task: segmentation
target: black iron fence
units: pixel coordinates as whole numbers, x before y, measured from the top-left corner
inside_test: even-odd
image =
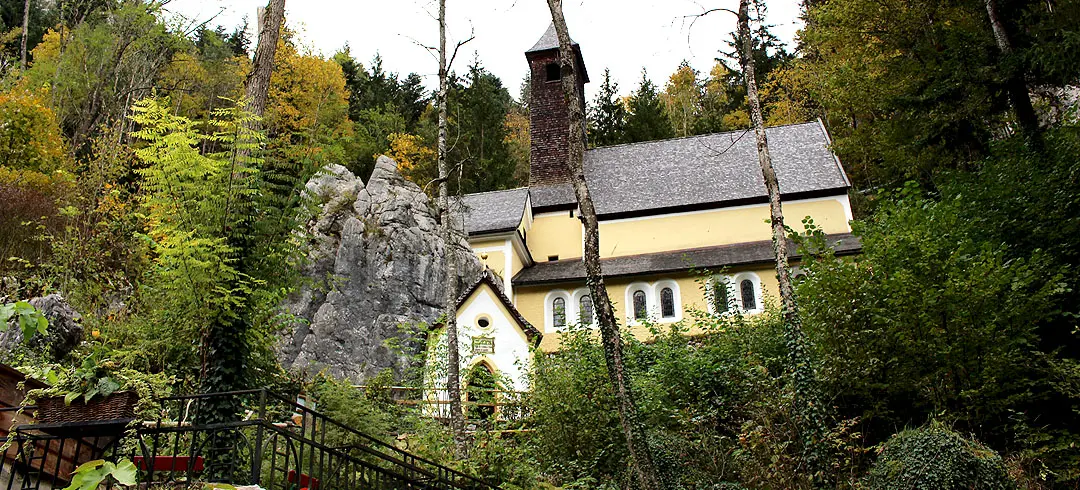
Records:
[[[487,489],[494,488],[486,482],[408,452],[338,422],[313,409],[264,389],[163,398],[161,414],[156,420],[115,421],[111,423],[37,424],[18,426],[11,436],[14,455],[4,462],[7,490],[45,490],[67,486],[73,468],[84,462],[99,459],[129,458],[138,467],[140,489],[159,484],[174,485],[208,482],[255,485],[271,490],[434,489]],[[205,423],[199,415],[211,407],[218,407],[226,397],[231,405],[242,407],[238,416],[224,422]]]

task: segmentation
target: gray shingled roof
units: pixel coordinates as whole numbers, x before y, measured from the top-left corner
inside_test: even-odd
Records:
[[[558,37],[553,22],[535,44],[533,47],[526,51],[526,53],[538,52],[553,49],[557,49],[559,45]],[[578,45],[578,43],[571,38],[571,45]]]
[[[759,241],[726,245],[602,259],[601,267],[605,277],[631,276],[646,273],[659,273],[685,271],[692,269],[712,269],[724,267],[734,267],[774,262],[774,258],[771,241]],[[567,259],[551,262],[542,262],[521,271],[512,279],[515,286],[543,284],[585,280],[585,274],[582,259]],[[828,236],[827,243],[839,255],[848,255],[861,251],[861,243],[858,237],[851,234],[837,234]],[[795,250],[794,244],[789,240],[789,250]],[[792,259],[798,259],[798,255],[792,254]]]
[[[586,176],[599,214],[607,217],[655,214],[659,211],[674,211],[714,204],[763,201],[767,196],[757,158],[755,137],[752,132],[739,131],[613,146],[588,150],[585,155]],[[819,122],[767,128],[770,150],[783,196],[822,193],[842,193],[850,183],[829,147],[829,140]],[[576,202],[569,185],[532,188],[533,208],[548,208],[572,205]]]
[[[471,235],[509,231],[517,228],[522,221],[529,194],[529,188],[518,188],[514,189],[479,193],[462,196],[463,209],[466,232]]]

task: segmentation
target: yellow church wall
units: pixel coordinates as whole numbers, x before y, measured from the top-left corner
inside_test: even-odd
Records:
[[[762,204],[715,210],[608,221],[603,221],[599,223],[601,257],[613,257],[766,240],[771,239],[771,230],[766,221],[770,214],[768,204]],[[788,202],[783,207],[787,225],[798,231],[803,231],[801,220],[809,215],[828,234],[851,232],[848,223],[849,215],[846,196]],[[580,241],[580,232],[566,240],[574,239]]]
[[[561,259],[582,257],[582,245],[581,222],[575,217],[571,217],[569,211],[555,213],[543,213],[534,216],[531,227],[527,236],[527,245],[535,261],[544,262],[548,260],[549,256],[557,256]]]
[[[628,288],[637,283],[655,284],[660,281],[670,280],[677,284],[681,308],[680,315],[684,321],[691,322],[690,309],[707,310],[706,295],[698,281],[704,277],[684,272],[678,273],[615,278],[608,278],[606,282],[616,315],[623,330],[628,329],[636,337],[642,340],[649,340],[653,336],[646,326],[627,323],[626,297]],[[515,291],[515,305],[525,318],[544,333],[539,349],[545,352],[553,352],[558,350],[561,344],[561,333],[548,327],[545,315],[545,307],[552,291],[566,291],[572,295],[577,290],[587,288],[583,282],[536,286],[516,286]],[[778,297],[779,290],[775,275],[775,270],[766,266],[727,270],[723,273],[732,275],[744,272],[754,272],[760,280],[763,304]],[[699,334],[700,330],[690,324],[690,335]],[[663,328],[666,322],[658,321],[654,324]],[[573,322],[577,319],[571,319],[569,314],[567,320]]]
[[[493,238],[491,239],[475,239],[469,241],[471,248],[479,253],[485,249],[488,249],[498,247],[504,247],[506,239],[504,238]]]
[[[511,259],[512,259],[511,265],[512,269],[510,275],[511,278],[524,268],[524,263],[521,257],[515,251],[512,255]]]
[[[506,278],[505,272],[506,254],[501,251],[489,251],[485,252],[480,252],[477,254],[481,261],[485,265],[501,278]]]

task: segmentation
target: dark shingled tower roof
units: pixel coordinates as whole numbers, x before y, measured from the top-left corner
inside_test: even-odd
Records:
[[[540,52],[559,48],[559,43],[558,38],[553,22],[535,44],[533,47],[526,51],[526,53]],[[577,42],[571,39],[572,46],[579,46]]]

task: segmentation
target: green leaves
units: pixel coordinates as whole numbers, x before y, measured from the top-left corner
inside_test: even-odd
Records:
[[[12,317],[17,317],[19,326],[22,330],[24,342],[28,342],[35,334],[46,335],[47,331],[48,321],[43,314],[29,303],[25,301],[19,301],[17,302],[0,305],[0,332],[6,331],[8,327],[8,323]]]
[[[114,463],[103,460],[90,461],[79,466],[73,473],[71,483],[65,490],[96,490],[107,478],[111,477],[118,483],[125,486],[132,486],[136,484],[137,467],[129,460],[124,459],[118,463]]]

